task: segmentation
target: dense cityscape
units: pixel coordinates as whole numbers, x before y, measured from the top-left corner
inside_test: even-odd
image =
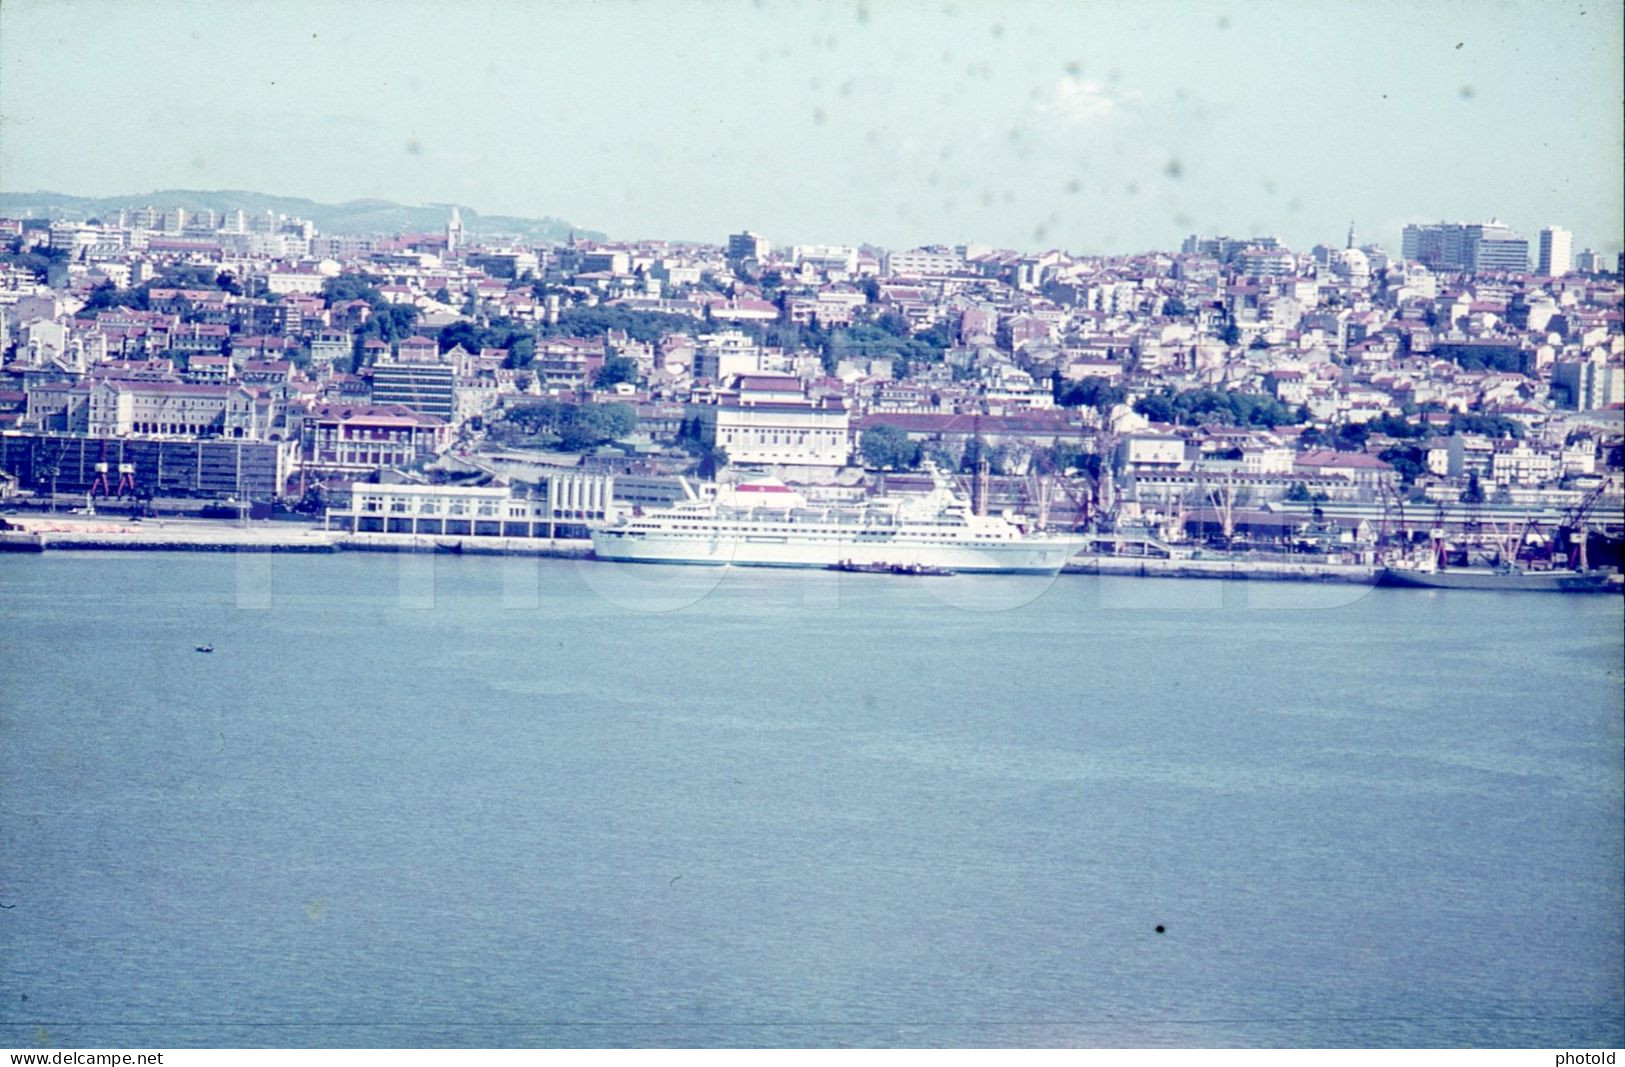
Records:
[[[1625,1040],[1625,666],[1625,5],[1556,0],[1460,4],[1164,0],[714,0],[660,3],[0,0],[0,1060],[232,1065],[277,1048],[479,1061],[482,1049],[680,1056],[695,1048],[856,1050],[1071,1048],[1234,1059],[1236,1049],[1535,1049],[1546,1063],[1608,1063]]]
[[[1270,237],[1189,236],[1178,251],[1105,258],[977,247],[780,246],[747,230],[714,245],[580,239],[541,243],[466,233],[456,207],[437,234],[320,234],[310,221],[277,214],[133,206],[99,219],[0,219],[0,342],[5,352],[0,460],[12,502],[89,513],[123,506],[132,514],[324,515],[355,532],[566,538],[631,511],[680,499],[681,476],[730,482],[767,472],[829,500],[910,485],[910,471],[956,471],[982,511],[1005,511],[1038,528],[1103,534],[1095,548],[1167,555],[1178,545],[1302,553],[1353,562],[1448,531],[1460,552],[1569,564],[1576,519],[1617,535],[1625,374],[1620,272],[1554,225],[1532,240],[1499,223],[1405,226],[1396,256],[1357,235],[1299,252]],[[356,504],[355,484],[435,487]]]

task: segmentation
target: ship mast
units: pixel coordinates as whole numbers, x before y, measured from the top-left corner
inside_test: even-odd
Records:
[[[986,514],[989,485],[990,466],[986,457],[986,449],[980,434],[979,423],[979,410],[973,416],[973,440],[975,444],[977,461],[975,476],[972,486],[972,513],[979,516]]]

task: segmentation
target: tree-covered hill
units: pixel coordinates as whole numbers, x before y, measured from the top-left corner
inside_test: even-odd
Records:
[[[83,197],[46,191],[26,192],[0,191],[0,216],[15,218],[65,218],[82,220],[148,205],[163,210],[182,208],[192,212],[210,208],[218,213],[239,209],[251,214],[271,211],[313,221],[320,232],[330,234],[439,232],[446,223],[451,204],[404,205],[378,199],[362,199],[334,205],[296,197],[285,197],[244,190],[169,190],[107,197]],[[472,235],[509,235],[538,241],[564,240],[574,228],[567,221],[548,216],[533,218],[481,214],[472,208],[458,204],[465,231]],[[598,241],[604,234],[576,229],[578,236]]]

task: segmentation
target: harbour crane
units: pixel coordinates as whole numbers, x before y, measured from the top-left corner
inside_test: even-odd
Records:
[[[1565,515],[1553,538],[1554,549],[1566,539],[1573,547],[1568,560],[1572,569],[1583,571],[1589,569],[1587,544],[1589,537],[1587,518],[1603,495],[1604,485],[1600,483],[1587,492]]]
[[[1403,496],[1400,491],[1385,483],[1379,483],[1378,490],[1383,509],[1382,525],[1379,534],[1379,543],[1388,544],[1396,535],[1404,548],[1408,550],[1410,543],[1410,536],[1405,513]]]

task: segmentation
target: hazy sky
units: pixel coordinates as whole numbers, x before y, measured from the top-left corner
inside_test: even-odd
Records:
[[[101,196],[171,188],[243,188],[333,202],[364,197],[467,204],[486,214],[553,215],[617,236],[716,240],[745,227],[779,242],[965,243],[1109,253],[1176,247],[1184,234],[1274,234],[1298,248],[1341,242],[1351,219],[1362,238],[1396,249],[1403,222],[1499,218],[1530,234],[1554,222],[1576,232],[1576,246],[1618,251],[1622,232],[1622,18],[1619,0],[1527,2],[1396,0],[941,2],[499,2],[495,0],[6,0],[0,8],[0,188]]]

